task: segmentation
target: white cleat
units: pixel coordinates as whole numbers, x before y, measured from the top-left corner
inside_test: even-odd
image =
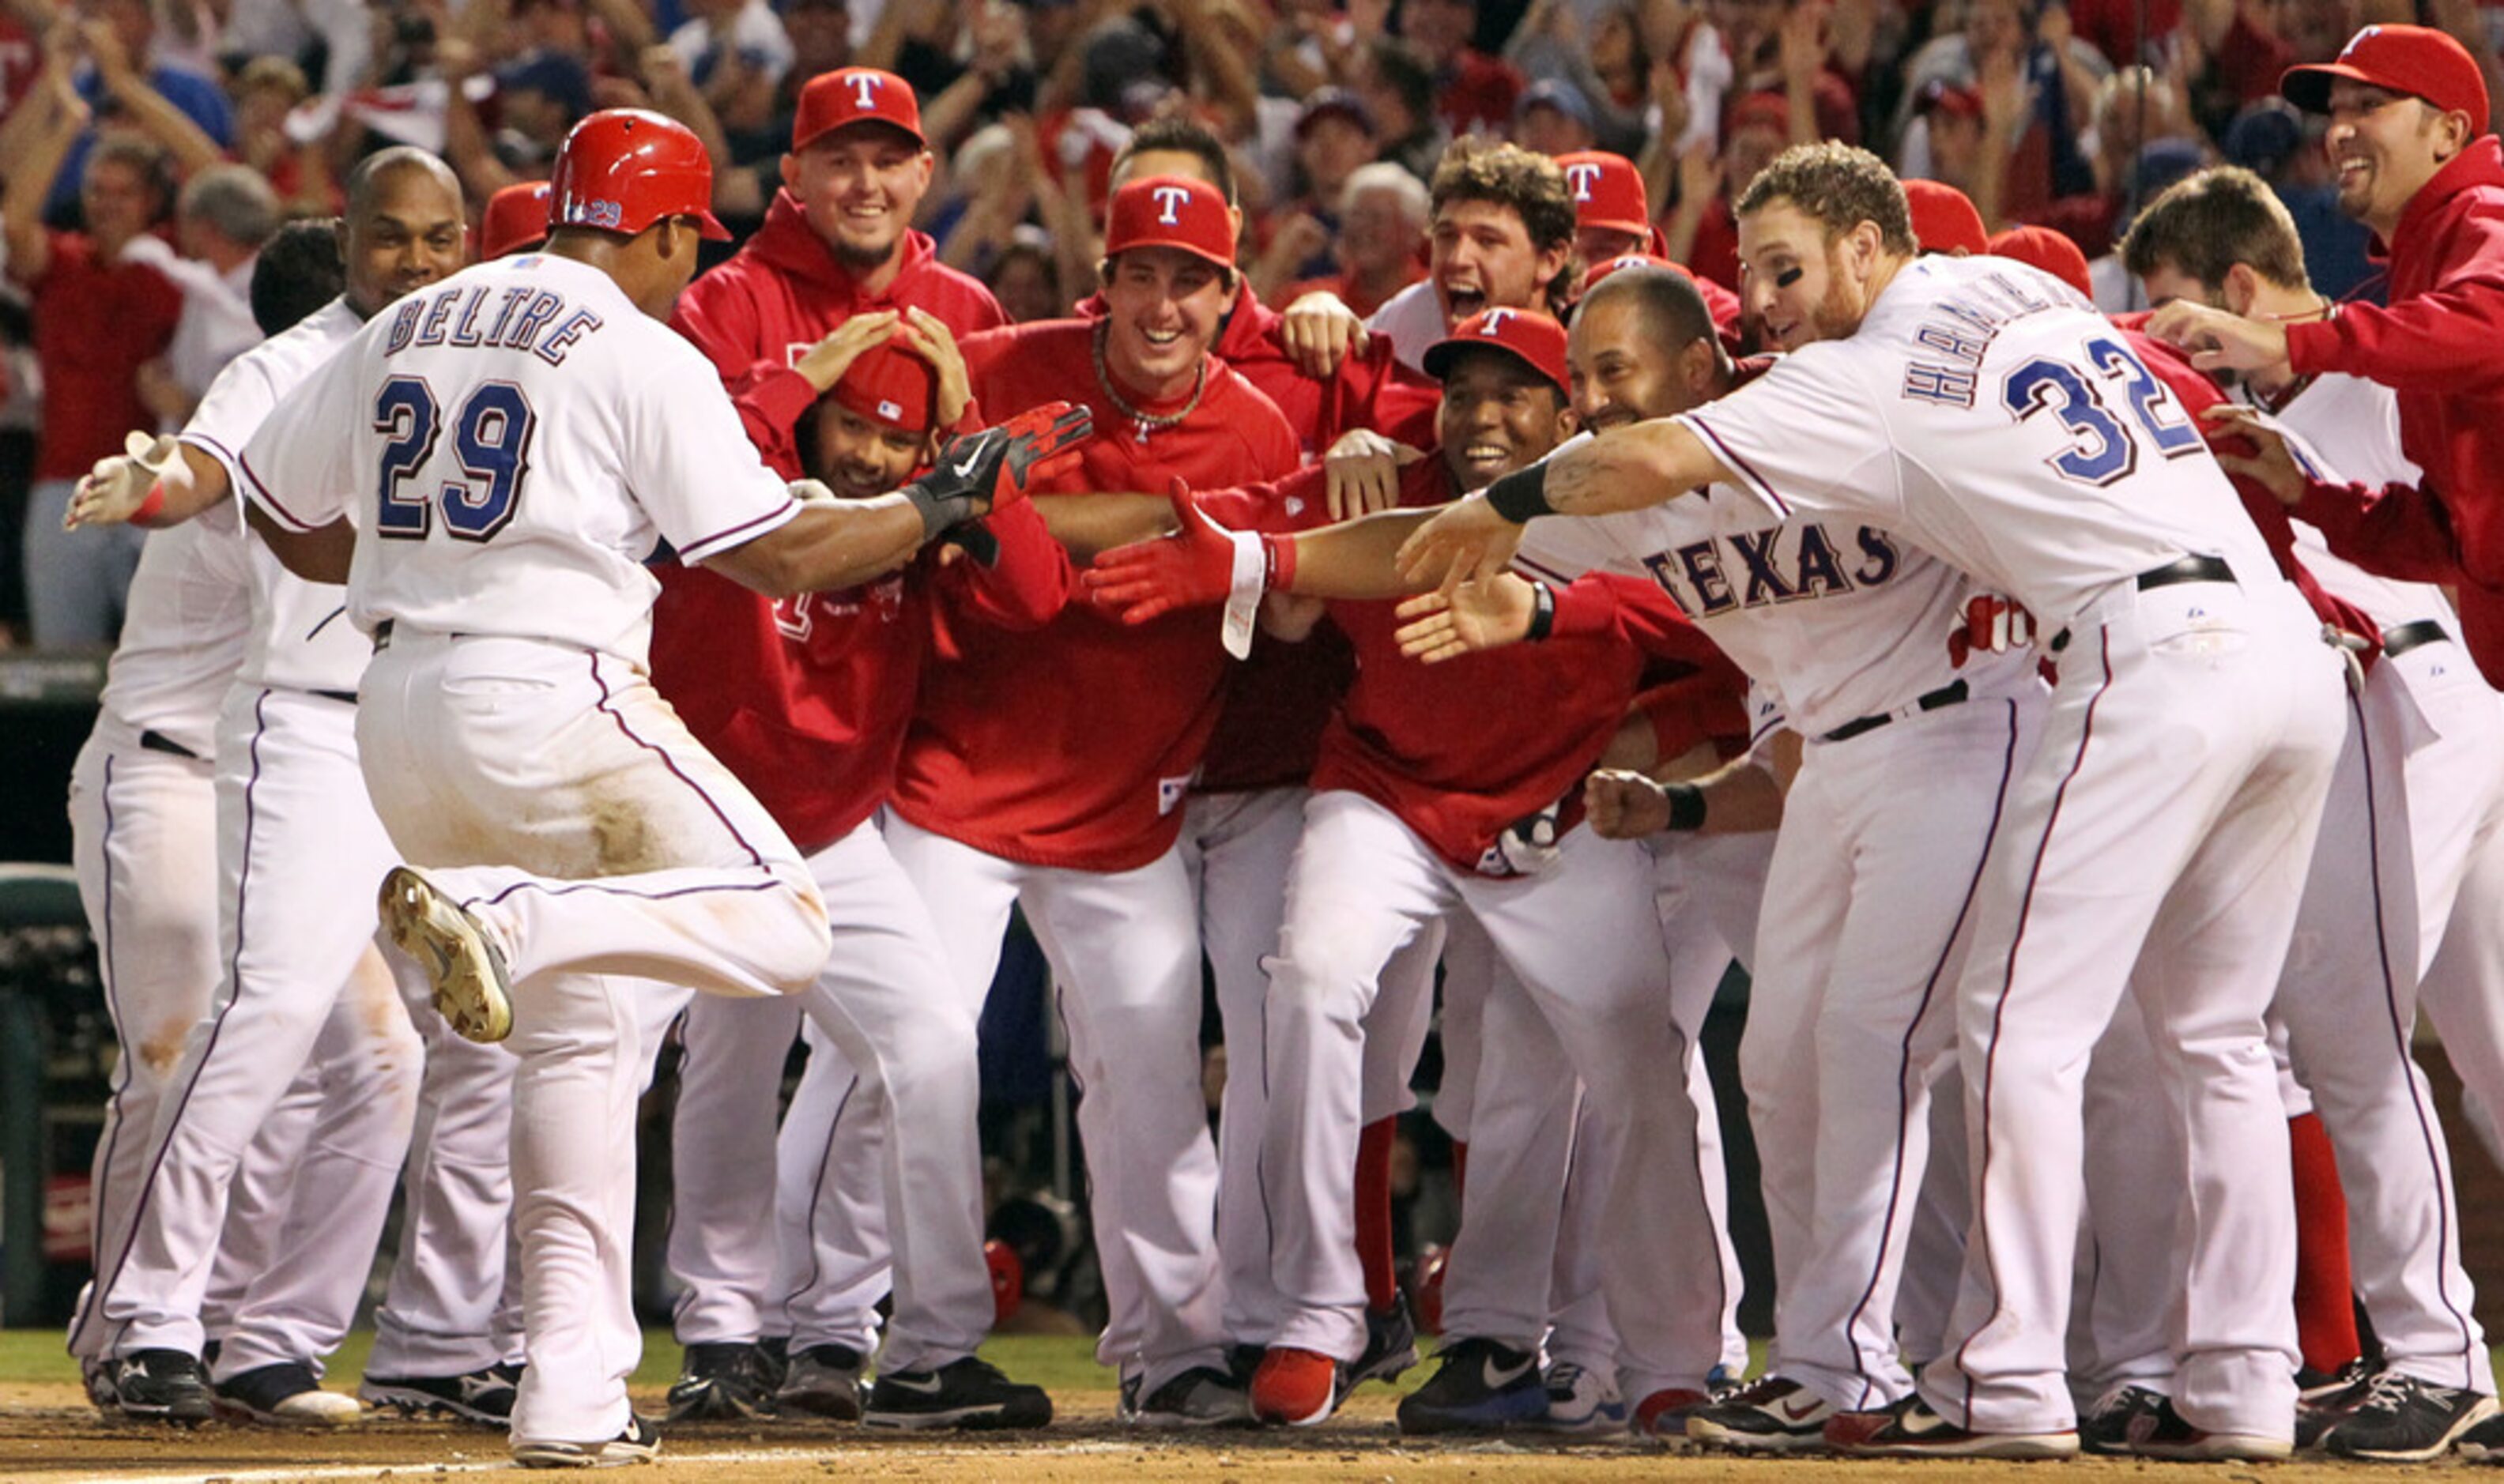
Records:
[[[658,1429],[641,1416],[633,1416],[624,1432],[604,1442],[585,1443],[515,1441],[512,1450],[516,1462],[525,1467],[605,1467],[655,1462],[662,1445]]]

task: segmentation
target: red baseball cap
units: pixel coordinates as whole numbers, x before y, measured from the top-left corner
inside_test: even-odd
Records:
[[[1560,394],[1570,397],[1570,378],[1567,366],[1567,335],[1563,327],[1546,315],[1530,310],[1499,308],[1481,311],[1455,328],[1450,334],[1428,348],[1421,361],[1427,372],[1440,380],[1447,375],[1455,358],[1469,350],[1492,348],[1508,352],[1556,387]]]
[[[2345,79],[2417,97],[2444,112],[2460,111],[2468,116],[2473,136],[2488,131],[2489,98],[2480,65],[2458,42],[2440,30],[2409,24],[2367,25],[2349,40],[2334,63],[2294,66],[2281,75],[2280,93],[2299,108],[2313,113],[2327,113],[2333,81]]]
[[[543,242],[549,234],[551,185],[543,181],[517,184],[502,188],[492,196],[483,211],[479,236],[479,255],[482,259],[493,259]]]
[[[2056,277],[2092,300],[2093,290],[2088,261],[2079,246],[2063,232],[2030,224],[2014,227],[1989,238],[1989,254],[2025,262]]]
[[[909,135],[917,144],[926,147],[917,97],[910,84],[893,73],[871,67],[847,67],[813,78],[804,86],[798,101],[791,149],[796,152],[835,129],[865,122],[883,123]]]
[[[1587,269],[1580,285],[1580,293],[1586,294],[1600,282],[1618,270],[1637,267],[1652,267],[1672,270],[1692,279],[1694,275],[1686,266],[1659,255],[1648,253],[1628,253],[1594,263]]]
[[[1227,269],[1235,266],[1235,224],[1223,193],[1212,184],[1187,177],[1165,175],[1128,181],[1114,195],[1110,203],[1104,251],[1108,259],[1135,247],[1167,247],[1185,251]]]
[[[925,432],[934,422],[935,377],[929,363],[891,337],[858,356],[830,392],[836,401],[873,423],[909,432]]]
[[[1556,162],[1565,176],[1576,210],[1578,228],[1599,227],[1648,236],[1652,226],[1645,183],[1635,163],[1618,155],[1602,151],[1583,151],[1557,155]]]
[[[1934,181],[1916,179],[1903,182],[1914,234],[1922,250],[1981,256],[1990,252],[1989,235],[1972,200],[1956,188]]]

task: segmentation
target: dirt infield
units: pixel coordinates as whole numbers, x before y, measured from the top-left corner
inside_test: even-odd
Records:
[[[1227,1480],[1331,1477],[1369,1480],[1643,1480],[1666,1484],[1771,1484],[1806,1474],[1820,1484],[1901,1483],[1934,1474],[1972,1484],[2009,1480],[2212,1480],[2275,1484],[2365,1484],[2428,1478],[2427,1469],[2349,1467],[2325,1463],[2202,1467],[2094,1461],[2063,1466],[1980,1464],[1914,1466],[1832,1461],[1783,1463],[1676,1454],[1629,1441],[1561,1445],[1541,1441],[1403,1442],[1391,1428],[1392,1395],[1361,1395],[1331,1424],[1309,1431],[1178,1435],[1134,1433],[1111,1422],[1109,1393],[1091,1391],[1056,1395],[1063,1419],[1046,1433],[994,1441],[877,1436],[855,1429],[769,1425],[684,1427],[671,1430],[660,1466],[650,1479],[793,1484],[850,1478],[942,1480]],[[191,1432],[104,1423],[70,1385],[0,1385],[0,1481],[138,1480],[280,1484],[284,1481],[436,1478],[509,1468],[499,1436],[434,1424],[380,1421],[324,1433],[213,1427]],[[2495,1474],[2452,1462],[2435,1467],[2463,1483]],[[638,1402],[657,1412],[661,1397],[638,1391]]]

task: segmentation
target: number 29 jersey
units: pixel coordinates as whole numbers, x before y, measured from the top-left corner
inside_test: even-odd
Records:
[[[347,515],[359,531],[348,589],[350,618],[368,633],[383,619],[433,632],[547,639],[644,660],[657,583],[643,565],[664,540],[689,565],[767,533],[799,510],[783,480],[762,466],[711,364],[684,339],[640,311],[604,272],[569,259],[534,254],[474,266],[385,308],[263,424],[240,456],[247,493],[282,527],[306,532]]]
[[[1889,529],[2025,604],[2050,630],[2064,626],[2115,584],[2191,554],[2223,557],[2245,585],[2275,580],[2275,562],[2188,414],[2110,325],[2057,280],[2011,259],[1930,258],[1906,263],[1884,289],[1855,335],[1803,347],[1723,399],[1681,416],[1751,493],[1787,519],[1852,518]]]

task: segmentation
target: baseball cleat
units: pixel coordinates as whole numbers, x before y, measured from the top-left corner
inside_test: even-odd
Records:
[[[2208,1432],[2192,1425],[2174,1409],[2169,1398],[2154,1395],[2154,1405],[2137,1407],[2125,1424],[2124,1451],[2137,1457],[2174,1462],[2270,1461],[2287,1459],[2293,1452],[2292,1438]]]
[[[506,1367],[497,1366],[453,1376],[365,1376],[357,1392],[359,1399],[369,1406],[390,1408],[404,1417],[442,1416],[466,1423],[500,1429],[507,1427],[517,1391],[515,1378]]]
[[[1635,1407],[1633,1431],[1641,1436],[1661,1439],[1675,1446],[1687,1443],[1687,1424],[1695,1413],[1712,1404],[1715,1398],[1711,1393],[1686,1388],[1665,1388],[1647,1395]]]
[[[433,985],[435,1006],[456,1032],[472,1042],[495,1043],[509,1037],[512,1023],[510,985],[503,956],[476,917],[411,867],[401,866],[389,871],[382,884],[378,903],[382,923],[394,942],[424,970]]]
[[[1416,1328],[1406,1294],[1396,1294],[1391,1307],[1381,1310],[1369,1309],[1366,1317],[1367,1338],[1365,1350],[1351,1367],[1345,1385],[1347,1390],[1372,1379],[1390,1383],[1417,1363]]]
[[[1316,1425],[1332,1416],[1347,1388],[1346,1367],[1335,1358],[1305,1349],[1280,1346],[1268,1349],[1253,1375],[1249,1390],[1252,1413],[1259,1422],[1300,1427]]]
[[[2324,1450],[2336,1456],[2371,1462],[2395,1463],[2426,1462],[2441,1456],[2468,1432],[2498,1412],[2495,1398],[2466,1389],[2446,1387],[2394,1370],[2386,1370],[2375,1377],[2365,1398],[2320,1440]]]
[[[1527,1425],[1543,1431],[1569,1435],[1603,1435],[1626,1431],[1630,1409],[1609,1374],[1572,1362],[1557,1362],[1548,1367],[1542,1381],[1548,1403],[1545,1413]]]
[[[1789,1452],[1825,1451],[1825,1423],[1841,1409],[1798,1382],[1779,1375],[1767,1375],[1724,1398],[1692,1411],[1686,1420],[1685,1436],[1696,1444],[1744,1452]]]
[[[2489,1465],[2504,1464],[2504,1411],[2476,1424],[2460,1434],[2456,1441],[2457,1450],[2465,1459]]]
[[[2146,1429],[2144,1419],[2154,1417],[2161,1410],[2170,1410],[2165,1396],[2145,1386],[2126,1383],[2110,1389],[2079,1421],[2079,1434],[2082,1451],[2102,1456],[2128,1456],[2133,1452],[2133,1432]]]
[[[1397,1420],[1403,1435],[1422,1435],[1455,1432],[1494,1432],[1534,1422],[1546,1414],[1548,1399],[1535,1354],[1478,1337],[1456,1339],[1440,1352],[1437,1372],[1398,1405]]]
[[[122,1416],[192,1427],[210,1421],[216,1414],[215,1399],[201,1372],[199,1362],[188,1353],[171,1349],[145,1349],[114,1362],[113,1383],[119,1410]]]
[[[358,1422],[364,1409],[354,1397],[322,1389],[314,1369],[304,1363],[287,1362],[259,1366],[213,1385],[214,1406],[222,1416],[272,1426],[296,1427],[330,1427]]]
[[[81,1365],[83,1387],[90,1402],[99,1412],[111,1416],[119,1410],[119,1400],[115,1383],[115,1366],[113,1362],[82,1359]]]
[[[992,1365],[975,1357],[969,1357],[924,1371],[881,1371],[861,1419],[867,1427],[907,1430],[1001,1430],[1044,1428],[1052,1421],[1053,1405],[1043,1388],[1012,1381]]]
[[[625,1431],[605,1442],[581,1443],[547,1441],[515,1441],[511,1451],[516,1462],[525,1467],[612,1467],[654,1462],[661,1448],[661,1435],[656,1426],[641,1416],[631,1416]]]
[[[1853,1457],[1900,1458],[1970,1458],[2023,1461],[2074,1459],[2080,1448],[2075,1431],[2040,1432],[1976,1432],[1950,1423],[1915,1395],[1883,1412],[1840,1412],[1827,1421],[1825,1438],[1831,1450]]]
[[[696,1421],[744,1421],[776,1415],[776,1390],[767,1380],[763,1360],[754,1342],[696,1342],[684,1347],[681,1373],[667,1391],[667,1421],[674,1423]]]
[[[808,1346],[791,1355],[784,1374],[774,1396],[779,1410],[784,1414],[799,1413],[840,1422],[860,1422],[867,1397],[862,1375],[865,1358],[850,1347],[834,1344]]]
[[[1144,1392],[1143,1377],[1135,1374],[1123,1379],[1116,1415],[1118,1422],[1137,1427],[1200,1429],[1248,1426],[1254,1422],[1246,1387],[1227,1372],[1209,1365],[1183,1371],[1151,1392]]]

